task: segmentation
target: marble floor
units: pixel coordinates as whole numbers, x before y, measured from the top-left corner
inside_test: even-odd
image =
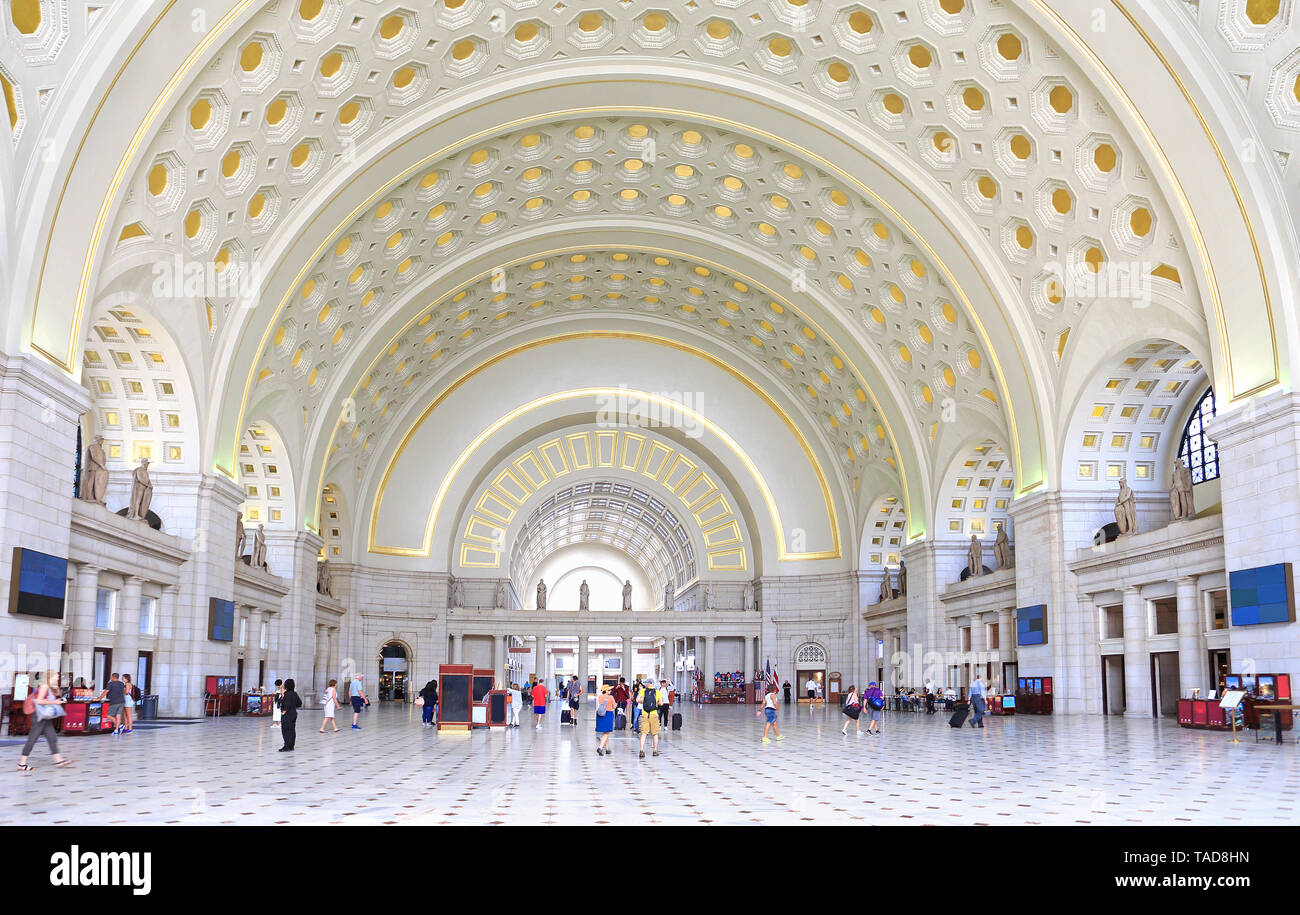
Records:
[[[527,714],[523,728],[444,735],[420,726],[417,708],[376,706],[363,714],[360,732],[343,717],[341,733],[319,735],[320,711],[302,713],[296,753],[279,753],[280,736],[267,720],[239,718],[140,727],[132,735],[66,738],[60,746],[76,765],[56,770],[43,743],[33,752],[31,774],[13,771],[21,741],[3,740],[8,768],[0,772],[0,824],[678,824],[821,823],[994,824],[1290,824],[1296,822],[1300,772],[1300,745],[1245,740],[1234,746],[1224,734],[1181,729],[1169,722],[1070,717],[989,718],[985,730],[950,730],[943,715],[887,714],[882,737],[841,736],[838,710],[781,709],[782,742],[760,743],[762,724],[750,706],[686,707],[684,730],[664,737],[661,757],[639,760],[631,736],[615,733],[611,757],[597,757],[589,707],[579,728],[560,727],[555,705],[540,731]]]

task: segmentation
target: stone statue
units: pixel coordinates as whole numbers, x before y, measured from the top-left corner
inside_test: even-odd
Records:
[[[752,581],[745,582],[743,598],[743,609],[746,611],[751,611],[755,609],[755,588]]]
[[[892,600],[894,596],[891,580],[890,570],[888,566],[884,566],[882,580],[880,590],[880,602]]]
[[[897,582],[898,586],[898,595],[907,595],[907,572],[905,562],[900,559],[900,566],[898,572]]]
[[[1119,484],[1120,488],[1115,507],[1115,517],[1120,536],[1125,536],[1137,533],[1135,494],[1129,487],[1126,479],[1122,478]]]
[[[547,610],[547,589],[544,580],[539,580],[536,595],[537,610]]]
[[[1189,468],[1180,460],[1175,460],[1171,482],[1170,497],[1172,520],[1176,521],[1183,520],[1193,517],[1195,513],[1193,494],[1193,482]]]
[[[129,507],[127,516],[128,520],[138,520],[147,522],[147,518],[152,497],[153,488],[148,472],[149,459],[142,458],[139,465],[133,472],[132,477],[133,481]]]
[[[982,554],[982,547],[978,538],[975,534],[971,534],[970,545],[968,549],[968,563],[969,577],[975,577],[981,575],[983,571]]]
[[[579,611],[589,611],[589,602],[590,590],[585,578],[581,583],[579,590]]]
[[[494,605],[496,609],[506,609],[507,605],[507,592],[505,582],[499,582],[496,588]]]
[[[329,560],[325,559],[318,564],[317,592],[323,594],[333,597],[332,588],[332,575]]]
[[[243,522],[243,512],[237,512],[236,535],[236,563],[240,562],[244,554],[244,550],[247,544],[247,534]]]
[[[630,580],[626,580],[622,590],[622,609],[629,612],[632,608],[632,597],[633,589]]]
[[[263,524],[259,524],[254,536],[253,548],[252,552],[251,563],[252,567],[261,569],[269,572],[267,561],[267,550]]]
[[[713,590],[709,584],[706,583],[702,585],[702,602],[704,611],[713,611],[715,608]]]
[[[86,450],[85,459],[83,464],[80,491],[80,499],[102,505],[108,482],[108,473],[102,435],[96,435]]]
[[[452,595],[454,607],[464,607],[466,599],[463,579],[452,576]]]
[[[673,583],[670,581],[665,585],[664,596],[664,610],[669,611],[673,610],[675,605],[675,591]]]
[[[1012,567],[1011,549],[1005,525],[998,527],[998,531],[994,546],[994,553],[998,569],[1006,569]]]

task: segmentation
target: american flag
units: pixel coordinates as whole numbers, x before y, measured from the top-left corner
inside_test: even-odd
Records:
[[[779,677],[772,667],[769,658],[765,663],[765,674],[764,679],[768,687],[777,688],[779,684]]]

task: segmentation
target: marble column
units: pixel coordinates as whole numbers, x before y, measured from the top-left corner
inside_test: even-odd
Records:
[[[892,628],[885,628],[884,633],[884,653],[883,662],[885,683],[881,687],[887,692],[892,692],[896,684],[896,677],[894,663],[894,641],[896,630]]]
[[[971,617],[971,681],[977,675],[985,679],[987,687],[987,666],[988,656],[986,624],[981,613],[976,612]]]
[[[633,639],[625,635],[621,640],[621,662],[620,675],[630,681],[632,674],[633,666],[635,659]]]
[[[584,633],[579,633],[577,641],[577,661],[576,666],[580,692],[580,696],[587,697],[587,686],[589,674],[588,655],[590,648],[588,635]]]
[[[338,637],[340,630],[340,626],[332,626],[327,628],[326,637],[326,671],[323,679],[326,685],[329,679],[338,678],[340,671],[340,664],[338,656]]]
[[[712,694],[715,684],[714,680],[715,668],[715,637],[711,635],[702,636],[704,652],[704,659],[702,671],[704,682],[704,691]]]
[[[119,600],[116,641],[112,661],[115,670],[122,674],[130,674],[133,684],[136,680],[139,652],[139,629],[143,581],[136,576],[124,576],[124,584]]]
[[[493,660],[494,674],[494,689],[498,685],[506,682],[508,679],[505,672],[505,636],[498,634],[493,636],[494,642]]]
[[[1201,617],[1197,582],[1195,576],[1187,576],[1176,580],[1176,594],[1180,698],[1191,697],[1193,688],[1199,688],[1204,693],[1214,681],[1207,672],[1208,658],[1204,635],[1204,625]]]
[[[453,664],[463,664],[463,645],[464,637],[462,633],[452,633],[450,637],[451,641],[451,655]]]
[[[548,675],[546,663],[546,636],[541,634],[535,635],[534,660],[534,674],[538,680],[545,680]]]
[[[322,693],[326,687],[329,678],[328,673],[329,668],[328,653],[329,638],[327,624],[317,623],[314,628],[315,637],[313,658],[312,681],[312,688],[318,695]]]
[[[1145,604],[1138,587],[1128,587],[1123,593],[1125,717],[1152,718],[1151,674],[1148,647],[1148,628]]]
[[[88,684],[93,674],[93,658],[96,606],[100,568],[94,564],[84,563],[77,568],[73,607],[73,622],[68,641],[73,679],[82,678]]]
[[[245,690],[266,684],[260,683],[259,669],[263,656],[261,645],[261,631],[263,612],[260,607],[250,607],[248,615],[248,643],[245,650]]]
[[[178,674],[185,658],[176,648],[182,637],[176,629],[175,611],[177,591],[176,585],[163,585],[156,607],[155,633],[155,648],[151,681],[151,692],[158,695],[160,704],[164,697],[171,695],[174,680],[179,684]]]
[[[998,612],[998,651],[1002,662],[1009,662],[1014,660],[1015,641],[1015,633],[1012,621],[1011,608],[1000,608]]]
[[[753,639],[746,635],[742,639],[743,646],[742,651],[743,665],[742,670],[747,683],[752,681],[754,676]]]

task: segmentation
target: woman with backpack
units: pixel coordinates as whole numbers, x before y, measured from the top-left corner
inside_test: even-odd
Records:
[[[419,694],[422,701],[422,726],[427,727],[433,727],[433,716],[438,700],[438,689],[436,680],[429,680]]]
[[[860,720],[861,704],[854,685],[849,685],[847,694],[845,698],[843,710],[846,720],[842,729],[842,735],[847,736],[847,724],[851,721],[855,724],[856,735],[861,736]]]
[[[284,681],[284,693],[281,700],[282,710],[281,728],[284,744],[279,752],[291,752],[295,750],[296,732],[296,721],[298,710],[303,704],[301,699],[296,692],[296,685],[294,679],[290,678]]]
[[[612,687],[604,684],[600,695],[596,701],[596,722],[595,729],[599,739],[597,751],[598,756],[610,755],[609,741],[614,725],[617,704],[612,695]]]
[[[123,733],[130,733],[133,729],[133,713],[136,703],[140,697],[139,690],[132,682],[130,674],[123,674],[122,679],[124,683],[124,695],[123,720],[124,728]]]
[[[29,693],[23,704],[23,711],[28,715],[30,726],[28,737],[23,747],[17,766],[19,772],[28,772],[34,768],[28,764],[29,756],[37,741],[44,736],[57,768],[68,767],[72,760],[65,759],[58,751],[56,733],[54,727],[55,719],[63,715],[63,701],[56,686],[58,675],[56,671],[47,671],[43,682]]]
[[[868,734],[879,735],[879,727],[884,706],[884,694],[873,680],[863,695],[863,701],[868,709],[869,719]]]

